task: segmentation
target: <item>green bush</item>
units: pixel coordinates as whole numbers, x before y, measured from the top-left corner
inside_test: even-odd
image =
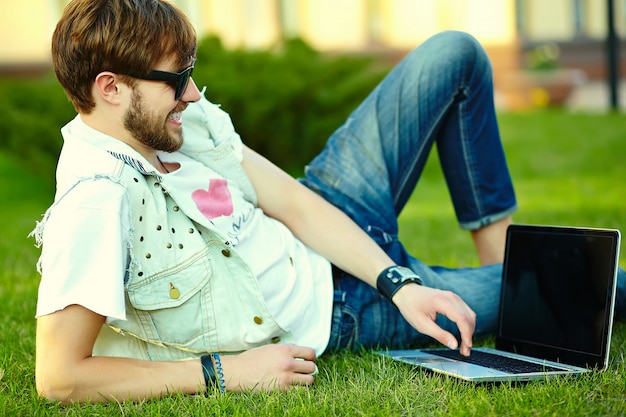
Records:
[[[0,112],[3,116],[3,123],[0,123],[0,148],[6,149],[13,155],[27,164],[36,173],[52,174],[62,142],[60,128],[75,116],[75,111],[54,76],[49,75],[40,79],[24,80],[4,79],[0,80]]]
[[[230,114],[236,129],[246,144],[284,168],[300,167],[321,149],[330,135],[377,84],[388,70],[372,57],[341,56],[333,57],[317,52],[299,39],[288,40],[280,50],[249,52],[225,50],[217,37],[208,37],[201,42],[198,49],[194,79],[200,88],[206,86],[206,95],[209,100],[219,105]]]
[[[330,57],[314,50],[300,40],[288,40],[280,50],[251,52],[225,50],[218,38],[210,37],[200,42],[194,78],[199,87],[207,86],[206,97],[220,106],[232,116],[235,127],[249,146],[262,153],[286,170],[301,167],[320,150],[328,137],[377,83],[388,69],[371,57],[340,56]],[[0,147],[23,159],[37,171],[52,173],[62,142],[59,129],[75,115],[73,108],[52,74],[41,79],[31,80],[0,80],[0,111],[8,122],[0,124]]]

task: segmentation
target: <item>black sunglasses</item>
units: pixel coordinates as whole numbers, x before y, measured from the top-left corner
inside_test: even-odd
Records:
[[[157,70],[151,70],[147,75],[129,74],[129,76],[145,80],[156,81],[164,81],[175,89],[175,100],[180,100],[186,89],[191,78],[195,63],[195,61],[192,65],[180,72],[172,72]]]

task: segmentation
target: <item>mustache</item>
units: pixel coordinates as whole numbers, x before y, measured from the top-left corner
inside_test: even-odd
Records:
[[[170,114],[184,111],[188,106],[188,103],[179,103],[172,111]]]

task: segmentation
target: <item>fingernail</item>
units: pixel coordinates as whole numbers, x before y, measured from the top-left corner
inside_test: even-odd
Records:
[[[456,340],[450,340],[447,345],[448,348],[452,349],[456,349],[457,345]]]

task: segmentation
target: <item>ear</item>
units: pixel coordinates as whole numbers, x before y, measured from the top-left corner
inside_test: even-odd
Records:
[[[127,86],[119,81],[117,74],[106,71],[99,73],[96,77],[94,87],[94,93],[98,95],[101,99],[110,104],[115,105],[120,104],[121,96],[121,87],[123,88]]]

